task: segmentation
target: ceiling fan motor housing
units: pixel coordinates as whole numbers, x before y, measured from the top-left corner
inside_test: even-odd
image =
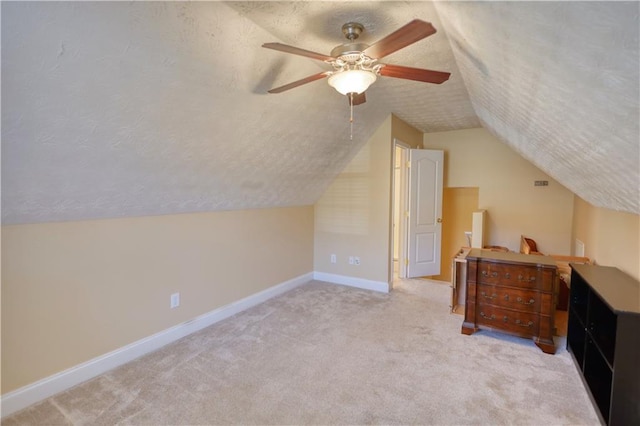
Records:
[[[364,30],[364,26],[357,22],[348,22],[342,26],[343,35],[350,41],[336,47],[331,51],[330,55],[347,63],[353,64],[360,59],[361,53],[370,46],[364,43],[354,42]]]
[[[330,56],[337,58],[349,63],[357,61],[359,59],[362,52],[370,46],[364,43],[346,43],[336,47],[331,51]]]

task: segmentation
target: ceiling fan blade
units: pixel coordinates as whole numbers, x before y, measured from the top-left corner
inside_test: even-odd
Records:
[[[266,43],[261,46],[263,47],[284,52],[298,55],[308,57],[310,58],[327,62],[335,61],[335,58],[330,56],[295,47],[279,43]]]
[[[415,42],[434,34],[436,30],[431,23],[416,19],[402,27],[365,49],[363,53],[371,58],[378,59],[382,58]]]
[[[438,71],[394,65],[389,65],[385,64],[379,71],[380,75],[384,76],[411,80],[437,84],[441,84],[449,79],[451,73]]]
[[[349,94],[347,96],[348,101],[351,106],[352,103],[354,107],[355,106],[362,104],[366,102],[366,99],[365,92],[360,93],[362,94],[356,94],[354,93],[353,95]]]
[[[326,72],[319,73],[291,83],[269,90],[268,92],[273,94],[280,93],[311,82],[327,77],[331,72],[325,71]]]

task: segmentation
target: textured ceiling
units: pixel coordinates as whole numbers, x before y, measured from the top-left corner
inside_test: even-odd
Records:
[[[639,16],[640,2],[483,2],[437,3],[437,9],[452,47],[476,113],[483,125],[526,158],[574,192],[594,205],[640,214],[640,95]]]
[[[313,204],[390,112],[425,132],[483,126],[593,205],[640,213],[640,165],[638,118],[638,3],[560,3],[365,2],[36,2],[2,2],[2,223],[23,223]],[[383,62],[452,72],[450,80],[439,86],[382,77],[367,91],[367,103],[355,108],[354,141],[349,140],[348,102],[321,80],[278,95],[265,94],[268,89],[329,69],[324,63],[259,47],[265,42],[280,42],[327,54],[344,40],[339,27],[352,19],[365,24],[364,42],[373,43],[416,17],[431,22],[439,32],[385,58]]]

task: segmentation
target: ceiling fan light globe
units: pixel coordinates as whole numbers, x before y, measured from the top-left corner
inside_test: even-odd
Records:
[[[344,95],[351,93],[360,94],[367,90],[372,83],[376,81],[377,77],[374,72],[362,70],[348,70],[336,73],[330,76],[327,83],[334,88],[340,93]]]

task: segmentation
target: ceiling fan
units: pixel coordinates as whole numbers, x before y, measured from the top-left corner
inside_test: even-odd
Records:
[[[268,93],[280,93],[308,83],[328,77],[328,83],[340,93],[348,96],[350,106],[362,104],[366,101],[365,92],[372,83],[380,76],[392,77],[436,84],[440,84],[449,79],[450,73],[388,64],[377,63],[378,60],[407,46],[433,34],[437,31],[431,23],[416,19],[371,45],[356,41],[364,29],[362,24],[355,22],[350,22],[343,25],[341,30],[349,42],[336,46],[330,54],[326,55],[279,43],[264,43],[262,47],[307,57],[325,62],[333,66],[333,71],[324,71],[276,88],[269,90]]]

